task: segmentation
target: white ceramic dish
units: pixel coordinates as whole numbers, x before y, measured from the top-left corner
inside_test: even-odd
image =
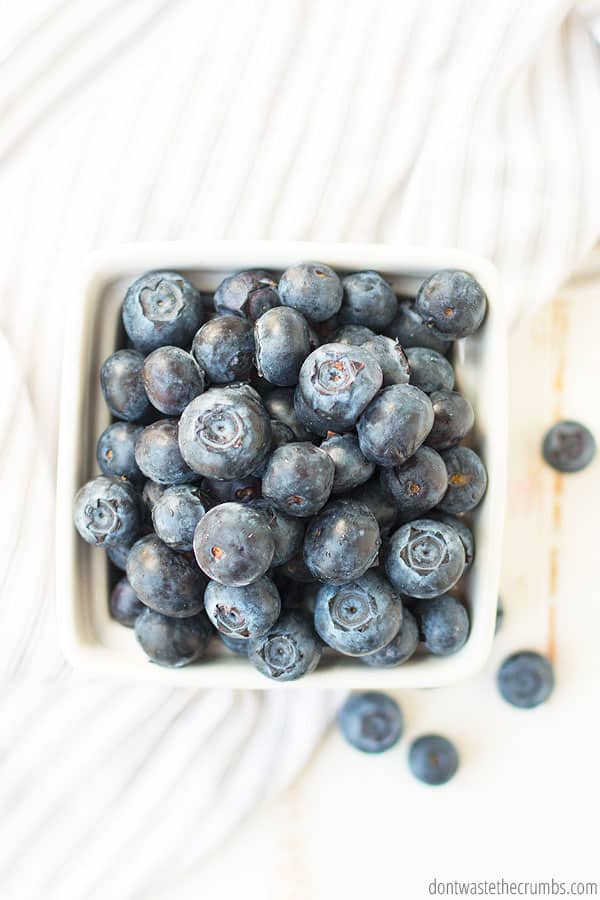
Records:
[[[440,686],[470,676],[484,665],[493,639],[499,582],[506,480],[507,424],[506,391],[506,334],[497,272],[488,261],[459,251],[377,245],[255,242],[179,242],[129,245],[93,255],[86,261],[77,290],[66,313],[68,323],[64,354],[57,492],[57,597],[61,639],[65,655],[74,666],[88,675],[154,681],[190,687],[229,687],[255,689],[282,687],[260,675],[244,660],[217,646],[203,662],[180,669],[170,669],[150,664],[136,642],[132,631],[114,622],[108,615],[109,574],[104,552],[82,542],[72,524],[72,500],[78,487],[96,474],[95,441],[110,420],[100,391],[98,373],[101,362],[114,348],[120,320],[120,304],[129,281],[146,270],[163,268],[184,271],[201,290],[212,291],[227,273],[256,266],[279,271],[298,261],[312,259],[326,262],[340,272],[376,269],[390,279],[398,293],[413,294],[421,280],[432,272],[445,267],[467,269],[480,281],[490,301],[486,324],[476,336],[459,342],[455,354],[457,383],[475,407],[477,440],[489,474],[489,489],[475,517],[476,560],[466,586],[471,616],[470,638],[460,652],[447,658],[423,656],[394,669],[373,669],[351,659],[327,659],[312,675],[284,687],[305,686],[342,689],[390,689]]]

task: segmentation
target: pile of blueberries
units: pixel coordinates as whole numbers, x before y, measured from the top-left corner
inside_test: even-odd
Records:
[[[303,263],[287,269],[278,280],[267,270],[243,271],[225,278],[211,298],[201,294],[185,276],[171,271],[149,272],[131,283],[121,308],[127,346],[114,352],[100,367],[101,389],[114,420],[97,441],[97,460],[102,474],[85,484],[75,496],[74,520],[83,540],[106,550],[112,565],[126,572],[111,592],[110,607],[114,619],[135,629],[137,640],[152,662],[178,667],[201,659],[214,635],[268,677],[283,683],[313,671],[327,648],[371,666],[396,667],[418,652],[445,655],[459,651],[469,636],[469,619],[461,579],[474,561],[474,542],[467,517],[486,494],[486,469],[475,451],[463,443],[474,426],[473,408],[455,388],[454,370],[447,356],[454,342],[475,333],[485,318],[487,300],[479,283],[467,271],[437,271],[423,282],[415,299],[399,299],[388,282],[374,270],[340,276],[324,263]]]

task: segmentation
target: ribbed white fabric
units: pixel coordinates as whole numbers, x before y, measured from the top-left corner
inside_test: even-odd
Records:
[[[0,39],[0,327],[9,342],[0,342],[0,435],[3,514],[0,518],[0,669],[5,683],[0,711],[0,892],[3,898],[138,898],[202,856],[258,801],[294,778],[318,740],[337,698],[308,691],[288,695],[210,692],[201,695],[156,688],[82,683],[61,663],[53,623],[53,476],[64,305],[73,266],[88,250],[109,242],[189,236],[388,241],[460,246],[494,258],[505,279],[510,315],[545,301],[597,237],[600,212],[599,59],[588,26],[597,8],[560,0],[405,0],[401,3],[357,0],[55,0],[25,4],[3,3]]]

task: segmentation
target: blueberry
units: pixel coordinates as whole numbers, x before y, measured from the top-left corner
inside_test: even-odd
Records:
[[[314,615],[316,631],[327,644],[342,653],[351,656],[362,656],[376,651],[387,645],[397,634],[402,624],[403,609],[400,598],[388,581],[379,572],[369,571],[354,582],[340,586],[324,585],[318,590]]]
[[[454,745],[447,739],[439,735],[431,734],[416,739],[411,745],[409,751],[409,767],[414,777],[429,785],[440,785],[449,781],[456,773],[459,763],[458,753]]]
[[[142,492],[142,497],[146,511],[150,518],[155,503],[166,489],[168,489],[168,485],[160,484],[149,479],[144,482],[144,486]]]
[[[478,455],[470,448],[460,446],[441,452],[448,474],[448,488],[444,497],[438,506],[441,511],[455,515],[469,511],[476,507],[484,496],[487,486],[487,474],[484,466]]]
[[[474,411],[468,400],[457,392],[443,390],[433,392],[430,397],[434,412],[434,424],[427,438],[427,444],[438,450],[444,450],[457,445],[472,429],[474,422]]]
[[[361,325],[347,324],[342,326],[334,332],[333,341],[337,343],[342,343],[356,346],[360,346],[366,341],[376,336],[371,329]]]
[[[227,502],[248,503],[261,497],[261,483],[259,479],[253,476],[247,476],[246,478],[233,481],[221,481],[216,479],[206,478],[202,480],[202,487],[214,500],[216,504],[221,504]]]
[[[240,656],[248,657],[248,642],[228,635],[219,633],[218,637],[227,649]]]
[[[229,313],[239,316],[244,316],[252,320],[256,320],[268,310],[279,305],[280,301],[274,276],[266,270],[257,269],[238,272],[225,278],[217,288],[214,295],[214,302],[215,310],[221,315]]]
[[[395,667],[404,663],[413,655],[419,645],[419,629],[415,618],[411,611],[405,607],[403,611],[402,623],[400,629],[395,637],[381,649],[365,656],[360,657],[361,662],[371,667],[388,668]]]
[[[262,483],[263,496],[272,502],[276,507],[292,516],[305,517],[314,515],[323,507],[330,495],[333,482],[335,468],[332,458],[321,449],[309,443],[293,442],[276,449],[270,456]]]
[[[311,439],[311,434],[298,418],[294,408],[294,390],[289,388],[277,388],[267,393],[264,398],[264,405],[271,417],[281,422],[292,430],[295,441],[307,441]]]
[[[404,463],[398,467],[381,469],[380,476],[382,486],[394,499],[398,506],[401,518],[406,521],[415,518],[432,509],[438,504],[445,494],[448,482],[446,467],[440,455],[429,446],[422,446]]]
[[[463,545],[456,531],[444,523],[425,518],[415,520],[404,525],[393,534],[386,551],[385,566],[388,577],[397,590],[407,594],[412,597],[428,599],[440,596],[456,584],[464,570],[465,554]]]
[[[399,466],[415,453],[428,436],[434,421],[433,407],[427,395],[414,386],[405,384],[391,386],[383,390],[368,406],[358,421],[357,430],[361,450],[366,457],[381,466]]]
[[[398,307],[397,299],[391,287],[376,271],[365,271],[348,275],[342,279],[343,292],[343,298],[339,316],[340,322],[366,326],[376,331],[380,331],[394,319]]]
[[[282,422],[275,419],[270,419],[270,426],[271,439],[269,449],[270,453],[283,446],[296,440],[294,433],[291,429]],[[268,462],[268,456],[265,457],[261,464],[252,472],[256,479],[261,479],[264,475]]]
[[[502,627],[504,619],[505,612],[503,603],[501,598],[499,596],[497,605],[495,627],[495,635],[499,632]]]
[[[381,543],[378,522],[367,507],[352,500],[338,500],[330,503],[309,522],[304,541],[304,557],[308,568],[319,581],[336,585],[349,583],[361,577],[376,561]]]
[[[377,475],[370,480],[352,491],[351,498],[367,506],[376,518],[382,536],[387,535],[396,523],[398,516],[398,509],[393,499],[381,486]]]
[[[409,366],[410,374],[410,383],[429,394],[439,390],[452,391],[454,387],[455,379],[454,369],[445,356],[435,350],[425,347],[409,347],[405,351]]]
[[[424,602],[418,606],[418,614],[419,624],[425,646],[430,653],[439,656],[443,656],[455,653],[463,647],[467,639],[469,631],[469,618],[466,610],[462,604],[450,594],[446,594],[435,599]]]
[[[160,665],[179,668],[197,660],[205,654],[211,639],[213,631],[207,616],[204,612],[184,619],[167,616],[146,608],[138,617],[135,624],[135,633],[137,641],[152,662]]]
[[[397,313],[393,321],[385,329],[385,335],[397,339],[403,348],[418,347],[430,348],[444,354],[448,351],[450,344],[449,340],[445,340],[432,333],[424,321],[416,311],[414,302],[410,300],[404,300],[399,303]]]
[[[225,585],[237,587],[250,584],[266,573],[271,565],[275,547],[273,535],[269,526],[267,517],[262,511],[237,503],[225,503],[211,509],[199,522],[194,537],[194,552],[199,566],[211,579]]]
[[[436,511],[431,517],[452,527],[456,530],[463,545],[465,552],[465,567],[462,574],[466,572],[473,562],[475,555],[475,545],[474,536],[471,530],[463,520],[455,516]]]
[[[144,475],[153,481],[167,485],[187,483],[196,480],[197,476],[186,464],[180,451],[178,440],[178,424],[176,419],[162,419],[144,428],[136,443],[135,456],[137,464]]]
[[[268,416],[263,406],[247,391],[227,387],[211,389],[191,402],[182,414],[179,424],[179,442],[183,458],[192,469],[205,477],[234,481],[249,475],[261,464],[270,446],[270,429]]]
[[[374,472],[376,466],[364,457],[360,449],[357,437],[352,434],[333,434],[322,443],[321,447],[333,460],[335,468],[332,494],[342,494],[366,482]]]
[[[278,571],[293,582],[297,584],[307,585],[316,583],[316,579],[306,565],[304,558],[303,553],[299,553],[282,565]]]
[[[325,344],[309,355],[302,366],[296,391],[310,408],[322,426],[331,431],[346,431],[352,428],[363,411],[381,387],[383,379],[382,369],[373,356],[362,348],[343,344]],[[296,411],[301,414],[297,406]]]
[[[296,265],[287,269],[283,274],[279,282],[279,293],[282,304],[296,309],[312,321],[321,322],[337,314],[341,307],[343,292],[341,281],[335,272],[327,265],[315,262],[309,262]]]
[[[135,448],[136,440],[144,429],[129,422],[117,422],[105,429],[99,438],[96,449],[96,458],[101,472],[106,475],[123,476],[134,483],[142,480],[142,475],[135,459]]]
[[[406,355],[398,341],[383,335],[377,335],[363,343],[362,348],[372,354],[379,364],[382,370],[384,387],[394,384],[406,384],[409,380],[409,367]]]
[[[193,357],[182,348],[171,346],[164,346],[153,351],[145,358],[142,374],[146,393],[153,406],[161,413],[171,416],[178,416],[191,400],[204,391],[204,374]]]
[[[209,618],[218,631],[233,639],[242,640],[259,637],[264,634],[276,623],[281,611],[281,603],[278,591],[272,580],[264,576],[249,585],[237,587],[226,586],[210,580],[205,591],[204,600],[205,608]]]
[[[280,682],[285,682],[295,680],[313,671],[318,665],[321,655],[321,645],[314,631],[310,616],[302,610],[290,610],[282,613],[279,619],[265,635],[248,641],[248,659],[263,675]]]
[[[340,708],[337,718],[338,726],[345,740],[356,749],[368,753],[380,753],[393,747],[401,738],[404,727],[402,711],[398,705],[390,696],[375,691],[351,695]]]
[[[138,598],[147,606],[162,614],[179,618],[195,615],[203,608],[204,577],[197,567],[183,556],[170,548],[154,535],[148,535],[135,543],[130,551],[127,563],[127,577]]]
[[[130,421],[146,420],[151,411],[151,406],[144,387],[142,375],[144,359],[141,353],[132,349],[126,349],[117,351],[107,358],[102,365],[100,372],[100,384],[105,401],[112,415],[119,419]]]
[[[277,386],[290,386],[296,384],[302,364],[310,352],[310,339],[307,322],[303,315],[296,310],[288,307],[277,307],[267,312],[256,321],[254,328],[254,334],[256,353],[256,366],[259,372],[268,382]]]
[[[497,680],[499,692],[507,702],[514,706],[525,709],[533,708],[545,702],[552,693],[554,686],[554,674],[552,664],[545,656],[533,651],[521,651],[513,654],[504,660],[498,672]]]
[[[183,551],[191,551],[193,547],[193,537],[197,524],[208,509],[207,497],[199,488],[188,485],[181,485],[168,488],[158,499],[154,505],[152,512],[153,525],[157,536],[172,549]]]
[[[314,435],[320,435],[322,438],[331,433],[335,433],[331,423],[324,421],[323,419],[304,398],[297,387],[294,396],[294,412],[299,422],[301,422],[306,431],[307,436],[307,440],[312,439]]]
[[[289,516],[279,510],[268,500],[258,499],[251,502],[252,508],[260,510],[267,518],[274,540],[274,554],[272,560],[272,566],[280,566],[286,563],[298,554],[302,549],[304,534],[304,524],[302,519]]]
[[[139,535],[136,535],[134,539],[121,543],[115,544],[107,548],[107,557],[114,566],[124,572],[126,569],[129,552],[133,544]]]
[[[87,543],[107,548],[132,541],[139,535],[142,523],[142,508],[141,499],[131,483],[118,477],[101,475],[88,482],[77,492],[74,503],[74,519],[75,525],[81,536]]]
[[[419,289],[415,303],[415,309],[435,336],[448,340],[455,340],[475,333],[483,322],[487,305],[487,298],[481,286],[473,276],[466,272],[458,270],[442,270],[435,273],[425,280]]]
[[[203,321],[203,305],[202,296],[190,282],[179,273],[166,271],[148,272],[133,282],[126,293],[122,313],[123,323],[128,336],[136,348],[144,353],[148,353],[161,346],[170,345],[187,348],[191,343],[193,336]]]
[[[589,465],[596,453],[596,445],[594,437],[588,429],[580,423],[568,420],[559,422],[549,429],[543,441],[542,451],[545,461],[552,467],[560,472],[571,473],[579,471]]]
[[[194,337],[191,352],[200,367],[204,370],[209,381],[214,384],[221,384],[247,380],[253,369],[255,347],[253,329],[250,322],[235,315],[223,315],[212,319],[203,325]]]
[[[122,577],[113,588],[110,597],[109,608],[111,617],[121,624],[128,627],[133,627],[139,614],[143,612],[146,608],[140,601],[134,591],[126,577]]]

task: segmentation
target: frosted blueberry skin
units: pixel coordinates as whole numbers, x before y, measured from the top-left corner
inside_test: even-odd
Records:
[[[251,507],[263,513],[266,517],[273,536],[274,544],[274,551],[271,566],[280,566],[286,563],[299,553],[302,549],[304,534],[304,523],[301,518],[291,517],[275,507],[270,501],[263,499],[251,500]]]
[[[366,482],[373,474],[375,470],[375,465],[364,457],[360,449],[357,437],[352,434],[334,434],[327,438],[319,447],[333,459],[335,468],[332,494],[343,494]]]
[[[317,594],[314,615],[315,629],[324,642],[341,653],[351,656],[361,656],[375,652],[388,644],[397,634],[402,624],[403,610],[400,597],[384,576],[378,572],[370,571],[355,581],[341,586],[322,585]]]
[[[241,271],[225,278],[217,288],[214,295],[214,305],[216,312],[220,315],[232,314],[238,316],[243,316],[253,321],[257,319],[267,311],[279,305],[280,300],[274,275],[266,270],[256,269]]]
[[[151,413],[152,409],[144,387],[142,373],[144,362],[144,356],[135,349],[125,349],[117,351],[107,358],[101,366],[100,375],[101,388],[106,404],[114,417],[126,421],[137,422],[146,420]]]
[[[146,608],[140,601],[128,581],[126,577],[122,577],[114,587],[111,593],[109,603],[109,609],[111,617],[122,625],[129,627],[133,627],[139,614],[143,612]]]
[[[560,472],[567,473],[577,472],[588,466],[594,458],[596,451],[596,442],[590,431],[582,424],[574,421],[567,420],[556,423],[546,434],[542,446],[542,454],[545,461],[553,468]]]
[[[357,423],[357,431],[361,452],[370,460],[383,467],[402,465],[425,441],[431,429],[434,419],[433,407],[427,395],[414,386],[405,384],[391,386],[381,391],[367,407]]]
[[[363,325],[378,332],[391,323],[396,314],[398,304],[397,299],[390,285],[375,271],[365,271],[347,275],[342,279],[343,293],[342,305],[339,312],[339,321],[345,324]]]
[[[322,645],[314,631],[310,615],[302,610],[289,610],[283,612],[278,620],[265,635],[248,641],[248,658],[258,671],[267,677],[280,682],[292,681],[312,672],[317,666],[321,657]]]
[[[146,478],[163,485],[170,485],[188,483],[197,480],[197,474],[188,467],[180,451],[178,437],[178,423],[176,419],[165,419],[155,422],[143,429],[136,442],[135,457],[138,467]]]
[[[275,419],[270,419],[270,429],[271,437],[269,450],[269,454],[288,443],[295,442],[296,438],[291,429],[282,422]],[[256,479],[262,479],[266,470],[269,456],[267,454],[261,464],[252,472]]]
[[[168,487],[168,485],[156,483],[150,479],[146,479],[142,491],[142,498],[147,516],[149,521],[151,521],[151,515],[153,507],[157,500]]]
[[[342,326],[333,333],[332,340],[336,343],[342,343],[356,346],[360,346],[370,339],[376,336],[374,331],[362,325],[347,324]]]
[[[447,739],[438,735],[425,735],[412,742],[409,752],[409,767],[414,777],[426,784],[434,786],[441,785],[449,781],[456,773],[459,763],[458,754],[454,745]]]
[[[76,494],[74,502],[74,523],[81,537],[89,544],[106,548],[133,541],[140,534],[143,515],[141,499],[131,483],[118,477],[101,475],[83,485]]]
[[[439,337],[432,332],[415,309],[414,300],[401,300],[398,306],[398,311],[392,322],[384,329],[384,333],[391,338],[397,339],[403,348],[420,347],[432,349],[442,354],[447,353],[450,346],[450,341]]]
[[[147,396],[154,407],[160,412],[169,416],[178,416],[192,399],[204,391],[204,374],[193,357],[182,348],[171,346],[165,346],[157,349],[147,356],[143,364],[142,377]]]
[[[463,574],[469,569],[473,562],[475,557],[475,542],[473,533],[464,520],[452,515],[436,511],[430,517],[442,522],[454,528],[459,535],[465,551],[465,567]]]
[[[248,642],[243,640],[219,633],[218,636],[219,640],[224,644],[226,648],[236,654],[247,658],[248,654]]]
[[[383,489],[393,497],[397,505],[401,519],[406,521],[418,517],[437,506],[447,490],[448,479],[445,465],[440,455],[429,446],[422,446],[401,466],[380,469],[380,478]]]
[[[276,449],[269,458],[262,482],[263,497],[269,500],[281,511],[295,517],[306,517],[315,515],[325,504],[330,495],[334,477],[335,467],[332,458],[321,449],[309,443],[293,442]]]
[[[337,721],[341,734],[350,745],[364,753],[381,753],[393,747],[401,738],[404,727],[403,715],[399,705],[389,696],[375,691],[351,695],[338,711]]]
[[[198,568],[185,557],[171,549],[154,535],[148,535],[135,543],[130,550],[127,562],[127,577],[138,598],[147,606],[164,615],[180,618],[195,615],[203,608],[203,596],[206,580]]]
[[[250,475],[264,460],[270,445],[270,429],[269,418],[261,402],[254,399],[252,389],[248,387],[248,391],[223,387],[209,390],[191,402],[183,412],[179,421],[179,444],[182,456],[191,469],[205,477],[233,481]]]
[[[103,431],[97,443],[96,450],[96,458],[101,472],[106,475],[123,476],[133,483],[138,483],[144,479],[135,459],[135,444],[143,429],[142,427],[129,422],[115,422]]]
[[[473,276],[461,270],[440,270],[424,281],[419,289],[415,302],[415,309],[433,334],[445,340],[455,340],[475,333],[481,325],[485,316],[487,305],[487,298],[481,286]]]
[[[362,348],[372,354],[380,366],[383,374],[383,386],[386,387],[393,384],[405,384],[409,382],[409,365],[403,349],[397,340],[382,335],[377,335],[362,343]]]
[[[455,375],[453,367],[446,357],[435,350],[425,347],[410,347],[405,349],[410,372],[410,383],[418,387],[426,393],[431,394],[435,391],[452,391],[455,383]]]
[[[362,348],[344,344],[325,344],[309,355],[303,363],[300,373],[297,391],[325,430],[340,431],[349,431],[382,385],[383,375],[381,368],[373,356]],[[296,413],[301,414],[297,406]]]
[[[206,653],[213,634],[213,629],[204,611],[188,618],[173,618],[159,613],[151,609],[146,609],[137,618],[135,624],[135,637],[151,662],[165,666],[179,668],[198,660]]]
[[[429,599],[440,596],[455,585],[463,573],[465,562],[465,553],[463,545],[456,531],[446,524],[425,518],[415,520],[404,525],[393,534],[387,546],[385,556],[385,569],[390,580],[397,590],[412,597],[423,599]]]
[[[277,388],[268,392],[264,398],[264,405],[272,419],[276,419],[291,429],[294,435],[294,440],[299,441],[307,441],[311,439],[312,435],[300,420],[295,412],[294,403],[294,390],[290,388]]]
[[[400,629],[395,637],[381,649],[365,656],[360,657],[360,662],[371,667],[384,668],[391,668],[401,665],[413,656],[419,644],[419,630],[416,619],[410,610],[404,607],[402,623]]]
[[[254,328],[254,336],[257,370],[268,382],[276,386],[291,386],[296,384],[302,364],[311,351],[311,344],[307,321],[301,313],[289,307],[277,307],[267,312],[256,321]]]
[[[524,709],[531,709],[545,702],[550,696],[554,687],[554,674],[552,665],[548,658],[534,651],[520,651],[509,656],[502,664],[498,672],[497,679],[498,688],[501,695],[509,704]]]
[[[457,515],[474,509],[481,501],[487,488],[487,475],[486,470],[479,456],[470,448],[460,446],[441,452],[448,474],[448,487],[446,493],[439,504],[439,510],[446,513]]]
[[[327,265],[315,262],[306,262],[288,268],[283,274],[279,282],[279,294],[283,305],[294,308],[314,322],[322,322],[337,314],[342,304],[343,290],[342,284],[337,274]]]
[[[294,412],[298,420],[304,428],[308,436],[305,440],[311,440],[316,435],[323,437],[331,433],[345,430],[341,425],[341,423],[337,423],[334,428],[334,423],[324,420],[312,407],[304,398],[298,387],[297,387],[294,394]]]
[[[191,352],[197,363],[204,371],[208,380],[213,384],[222,384],[247,380],[252,373],[254,358],[254,337],[252,325],[249,321],[236,315],[223,315],[212,319],[203,325],[194,337]]]
[[[435,656],[446,656],[456,653],[463,647],[467,640],[470,626],[469,619],[466,609],[456,598],[448,593],[432,600],[424,601],[417,606],[417,616],[419,626],[426,649]]]
[[[279,593],[274,583],[267,577],[263,576],[251,584],[239,587],[225,586],[210,580],[204,593],[204,604],[208,617],[219,632],[235,640],[241,641],[262,636],[276,623],[281,611],[281,603]]]
[[[269,526],[267,517],[262,511],[237,503],[226,503],[212,508],[200,520],[196,529],[193,543],[196,559],[203,572],[211,579],[228,586],[238,587],[250,584],[265,574],[271,565],[275,547],[273,535]]]
[[[106,547],[107,556],[111,563],[118,569],[124,572],[126,570],[127,560],[131,547],[139,535],[136,535],[134,539],[121,543],[115,544],[107,548]]]
[[[202,323],[204,314],[202,297],[199,291],[181,274],[169,271],[156,271],[147,273],[133,282],[127,291],[123,305],[122,316],[126,333],[136,348],[146,354],[162,346],[169,345],[188,348],[195,333]]]
[[[442,390],[433,392],[430,397],[434,412],[434,424],[427,438],[427,444],[437,450],[445,450],[457,445],[472,429],[475,419],[473,408],[467,399],[458,392]]]
[[[304,558],[308,568],[317,579],[323,583],[338,585],[356,581],[376,562],[381,542],[377,521],[367,507],[351,500],[338,500],[330,503],[309,522],[304,539]]]
[[[378,476],[374,475],[371,479],[352,491],[350,498],[365,505],[374,515],[378,523],[382,537],[387,535],[397,522],[398,516],[398,508],[390,494],[382,488]]]
[[[173,486],[164,491],[153,506],[152,519],[156,535],[172,549],[182,551],[191,551],[193,547],[193,539],[196,526],[209,507],[207,497],[199,488],[188,485]]]

